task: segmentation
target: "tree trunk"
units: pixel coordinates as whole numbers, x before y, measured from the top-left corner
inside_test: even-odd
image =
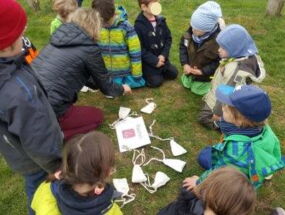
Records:
[[[284,5],[284,0],[268,0],[266,15],[273,16],[281,16],[281,12]]]
[[[26,1],[30,7],[34,9],[36,11],[40,10],[40,0],[26,0]]]

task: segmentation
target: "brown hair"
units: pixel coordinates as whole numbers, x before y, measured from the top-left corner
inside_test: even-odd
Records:
[[[262,127],[266,124],[266,120],[261,122],[255,122],[248,119],[243,115],[234,107],[228,105],[224,105],[223,107],[225,112],[226,111],[231,114],[229,114],[231,118],[230,121],[235,125],[239,127],[245,128],[258,127]]]
[[[107,23],[115,14],[115,5],[114,0],[93,0],[92,3],[92,8],[98,11],[103,20],[104,23]]]
[[[99,39],[101,27],[101,20],[98,12],[95,10],[84,8],[79,8],[69,16],[68,21],[74,23],[83,29],[92,39],[97,40]]]
[[[78,4],[76,0],[54,0],[52,9],[59,15],[63,22],[67,22],[66,21],[70,13],[74,12],[78,7]]]
[[[150,2],[155,2],[159,0],[138,0],[138,3],[141,8],[142,3],[143,4],[147,6],[148,6],[148,4],[152,3]]]
[[[256,193],[253,186],[245,175],[236,169],[232,167],[225,167],[217,170],[210,174],[206,180],[196,187],[194,188],[194,192],[200,200],[201,199],[205,204],[205,206],[212,210],[216,215],[230,215],[234,214],[243,215],[248,215],[252,213],[254,209],[256,198]]]
[[[104,185],[114,165],[114,159],[115,155],[111,140],[104,134],[100,132],[93,131],[83,135],[78,135],[67,142],[64,149],[63,153],[62,176],[63,180],[68,184],[72,185],[81,184],[87,184],[91,185],[100,184]]]

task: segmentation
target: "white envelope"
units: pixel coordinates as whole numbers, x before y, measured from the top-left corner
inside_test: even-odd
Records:
[[[120,152],[123,152],[142,147],[151,143],[144,121],[142,117],[133,118],[131,117],[127,117],[126,119],[120,122],[116,125],[116,131],[119,147]]]

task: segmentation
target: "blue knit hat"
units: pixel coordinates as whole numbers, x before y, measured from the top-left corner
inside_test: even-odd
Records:
[[[220,47],[221,47],[227,51],[230,57],[236,58],[241,57],[245,57],[253,55],[259,52],[252,38],[245,28],[239,25],[235,24],[226,27],[223,31],[219,33],[216,39],[216,40]]]
[[[193,29],[198,30],[205,32],[209,32],[212,31],[217,24],[220,17],[221,18],[222,17],[222,13],[220,5],[217,2],[213,1],[208,1],[198,7],[193,13],[191,18],[190,23]]]

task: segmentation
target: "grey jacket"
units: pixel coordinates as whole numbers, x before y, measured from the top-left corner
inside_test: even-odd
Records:
[[[38,82],[29,66],[23,65],[24,59],[23,55],[12,58],[0,58],[0,96],[1,100],[0,105],[0,151],[10,167],[14,170],[24,175],[34,173],[42,169],[48,172],[53,172],[59,167],[61,159],[62,135],[55,115],[39,82]]]
[[[123,87],[114,83],[110,75],[107,71],[98,46],[95,41],[88,36],[80,27],[72,23],[68,23],[60,26],[60,28],[53,34],[50,43],[41,52],[37,58],[33,61],[32,66],[48,94],[48,98],[57,116],[63,115],[68,108],[77,101],[77,95],[82,87],[88,83],[92,83],[93,87],[97,87],[105,94],[111,96],[119,96],[123,94]]]

